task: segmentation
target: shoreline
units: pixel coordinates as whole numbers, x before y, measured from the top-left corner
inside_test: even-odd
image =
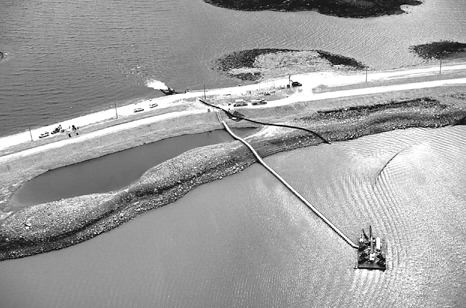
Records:
[[[0,226],[0,260],[12,259],[63,248],[76,244],[108,231],[149,210],[170,204],[182,197],[197,186],[240,172],[255,162],[251,152],[237,141],[198,148],[191,150],[151,168],[136,182],[122,189],[113,192],[81,196],[34,206],[23,209],[6,218]],[[399,102],[393,101],[365,104],[355,104],[354,100],[345,101],[340,108],[315,108],[302,103],[295,107],[300,110],[299,116],[287,106],[277,106],[266,118],[289,122],[317,131],[332,141],[343,141],[381,132],[412,127],[440,127],[464,123],[466,116],[466,97],[458,97],[446,94],[438,98],[422,96]],[[322,140],[301,131],[271,128],[262,130],[246,138],[263,157],[284,151],[321,144]],[[197,115],[198,121],[208,122],[206,127],[221,127],[212,112]],[[251,110],[250,113],[257,116],[258,110]],[[185,125],[185,132],[190,125]]]
[[[316,49],[312,50],[285,49],[275,48],[267,48],[265,49],[254,49],[242,50],[223,55],[214,61],[213,69],[223,73],[230,77],[245,81],[258,81],[264,79],[269,79],[279,77],[288,74],[294,75],[306,72],[323,71],[330,69],[334,71],[354,71],[366,69],[367,66],[353,58]]]
[[[420,57],[427,60],[432,59],[436,59],[438,60],[451,58],[460,57],[466,53],[466,43],[462,43],[454,41],[448,41],[444,40],[442,41],[437,41],[423,44],[413,45],[409,48],[412,53],[416,54]]]
[[[34,141],[32,143],[29,131],[25,131],[0,137],[0,159],[13,151],[19,151],[14,148],[20,146],[30,147],[50,141],[57,140],[55,136],[42,139],[38,138],[42,132],[51,131],[59,125],[66,127],[73,124],[81,128],[97,125],[112,125],[119,123],[115,119],[115,107],[104,110],[49,124],[32,129],[31,133]],[[143,115],[148,118],[152,112],[157,111],[163,112],[165,109],[190,105],[195,99],[204,95],[203,90],[196,90],[188,93],[153,98],[145,100],[139,100],[135,103],[118,107],[117,110],[120,122],[123,118],[130,120],[139,118]],[[328,86],[359,84],[365,84],[365,72],[356,71],[346,72],[324,71],[298,74],[292,76],[305,81],[303,87],[311,90],[323,85]],[[288,83],[288,77],[284,77],[261,81],[257,83],[235,87],[230,87],[206,90],[206,95],[212,97],[222,97],[226,95],[239,96],[269,90],[276,90]],[[430,65],[379,71],[369,71],[369,81],[378,81],[391,80],[399,78],[428,76],[437,74],[438,66]],[[444,75],[451,71],[466,71],[466,64],[462,62],[454,62],[441,67]],[[134,109],[140,106],[144,108],[146,112],[135,114]],[[159,106],[152,110],[147,106],[156,102]]]
[[[407,12],[401,7],[405,5],[416,6],[423,4],[423,1],[415,0],[388,0],[381,4],[380,2],[371,0],[361,1],[356,0],[352,1],[322,0],[308,0],[286,1],[279,0],[269,1],[246,1],[216,0],[203,0],[209,4],[228,9],[248,11],[255,11],[268,10],[284,12],[309,11],[316,11],[321,14],[339,17],[350,18],[364,18],[406,13]]]
[[[151,168],[140,179],[126,187],[115,191],[75,197],[15,210],[9,203],[15,191],[25,182],[47,171],[175,136],[199,133],[222,128],[214,112],[196,100],[205,94],[197,91],[149,100],[143,104],[158,102],[157,111],[133,115],[134,105],[125,106],[130,113],[120,119],[82,127],[83,134],[71,139],[52,139],[29,143],[0,150],[0,260],[21,257],[70,246],[106,232],[148,210],[172,203],[199,185],[239,172],[254,163],[253,155],[236,141],[191,150]],[[412,127],[438,127],[465,123],[466,97],[464,90],[466,83],[466,63],[443,66],[442,76],[453,75],[454,79],[426,80],[438,74],[436,66],[372,72],[367,80],[378,83],[374,88],[368,84],[364,73],[318,72],[293,75],[293,79],[303,83],[302,87],[287,89],[288,76],[244,86],[206,90],[207,100],[224,107],[239,98],[249,100],[263,96],[269,101],[266,105],[238,108],[246,117],[267,122],[280,122],[305,127],[335,141],[342,141],[391,130]],[[247,138],[263,157],[301,147],[320,144],[321,140],[302,132],[268,127]],[[367,86],[360,88],[321,93],[313,93],[322,84],[330,86]],[[232,127],[243,127],[246,123],[229,121]],[[264,93],[272,90],[281,94],[265,97]],[[94,113],[88,117],[100,120]]]

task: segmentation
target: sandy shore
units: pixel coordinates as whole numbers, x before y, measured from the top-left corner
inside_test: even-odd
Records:
[[[147,143],[178,135],[202,132],[222,128],[213,112],[207,112],[207,108],[191,99],[201,96],[204,93],[188,93],[161,99],[176,104],[183,99],[190,107],[180,111],[163,113],[110,126],[72,138],[32,147],[0,157],[0,215],[0,260],[21,257],[70,246],[112,229],[145,211],[172,203],[197,186],[239,172],[254,163],[253,155],[237,141],[195,149],[150,169],[137,182],[117,191],[76,197],[34,206],[17,211],[8,204],[13,193],[26,181],[48,170],[93,158]],[[347,75],[332,79],[332,72],[294,76],[305,85],[299,91],[285,92],[291,94],[262,106],[247,107],[241,110],[246,116],[264,121],[292,123],[318,132],[331,141],[342,141],[370,134],[408,127],[437,127],[462,123],[466,117],[465,78],[429,81],[314,94],[312,89],[322,82],[338,85],[360,83],[364,75]],[[310,145],[318,145],[321,140],[297,130],[266,128],[247,138],[262,156]],[[247,86],[207,91],[208,97],[217,99],[234,96],[252,96],[254,91],[264,91],[266,83]],[[374,80],[394,80],[408,76],[423,76],[435,73],[435,68],[430,68],[374,73]],[[271,87],[279,83],[288,82],[287,78],[267,82]],[[449,68],[453,72],[464,69],[464,65]],[[245,124],[230,122],[233,127]]]

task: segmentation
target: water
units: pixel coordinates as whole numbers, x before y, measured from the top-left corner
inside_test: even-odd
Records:
[[[237,81],[211,70],[212,61],[225,53],[250,48],[286,48],[307,49],[318,48],[356,58],[376,69],[383,69],[418,64],[423,61],[408,52],[409,45],[444,39],[466,41],[466,3],[462,0],[426,0],[424,5],[409,8],[410,14],[364,19],[345,19],[322,15],[314,12],[283,13],[279,12],[242,12],[222,9],[206,4],[200,0],[173,0],[101,1],[85,0],[67,1],[33,0],[27,1],[3,0],[0,12],[0,50],[8,52],[6,59],[0,63],[0,135],[5,135],[32,127],[52,123],[97,109],[108,108],[116,102],[120,104],[156,93],[145,85],[148,80],[160,80],[177,89],[197,89],[238,84]]]
[[[18,307],[308,307],[465,307],[466,271],[464,257],[466,249],[466,176],[460,171],[466,167],[466,126],[431,130],[413,129],[370,136],[351,141],[306,148],[269,157],[266,161],[349,236],[356,239],[361,228],[372,224],[375,234],[386,237],[388,244],[387,272],[355,270],[356,253],[260,166],[256,164],[239,174],[199,187],[174,204],[150,212],[103,235],[73,247],[41,255],[0,263],[0,307]],[[375,176],[388,159],[402,151],[387,167],[376,182]]]
[[[25,183],[16,193],[10,203],[15,208],[58,200],[75,196],[112,191],[128,185],[139,178],[144,172],[160,163],[191,149],[199,147],[233,140],[226,131],[219,130],[210,132],[175,137],[114,153],[94,159],[52,170],[45,173]],[[241,137],[258,130],[255,128],[241,128],[236,130]]]

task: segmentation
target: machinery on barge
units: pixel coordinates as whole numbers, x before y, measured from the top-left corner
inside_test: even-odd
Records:
[[[369,235],[368,237],[363,228],[359,241],[359,245],[357,253],[358,257],[357,264],[357,268],[362,269],[379,270],[386,271],[385,244],[380,237],[373,237],[372,232],[372,228],[370,225],[369,230]]]
[[[163,94],[168,95],[179,94],[179,92],[175,91],[173,88],[167,87],[167,89],[159,89]]]

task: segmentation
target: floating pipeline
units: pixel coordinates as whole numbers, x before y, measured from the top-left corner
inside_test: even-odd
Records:
[[[6,218],[0,226],[0,260],[18,258],[67,247],[85,241],[114,228],[149,210],[161,207],[174,202],[198,186],[240,172],[257,161],[251,152],[238,141],[233,141],[225,144],[208,146],[191,150],[150,169],[135,183],[112,193],[88,195],[37,205],[23,209]],[[395,102],[373,106],[364,106],[331,110],[303,115],[292,123],[298,126],[319,131],[327,140],[342,141],[382,132],[413,127],[439,127],[458,124],[466,117],[466,108],[451,104],[443,104],[436,100],[422,98],[406,101],[400,105]],[[277,130],[269,131],[265,128],[265,133],[258,133],[246,139],[263,158],[281,152],[323,143],[322,139],[303,130]]]

